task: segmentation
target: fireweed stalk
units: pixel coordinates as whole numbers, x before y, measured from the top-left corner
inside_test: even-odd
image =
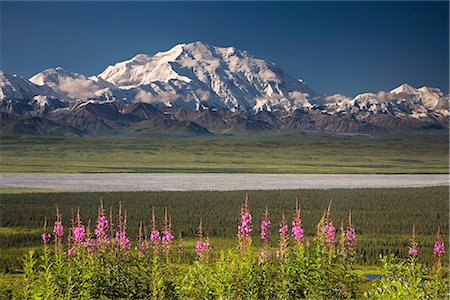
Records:
[[[332,201],[330,201],[329,205],[327,210],[325,210],[321,219],[317,226],[317,234],[316,239],[323,240],[328,244],[331,246],[334,245],[336,236],[336,229],[333,225],[333,223],[331,217],[331,205]]]
[[[121,203],[119,207],[118,227],[118,231],[116,231],[114,242],[119,246],[121,250],[126,252],[127,251],[131,248],[131,242],[127,236],[126,232],[127,224],[127,214],[125,210],[124,215],[124,217],[122,217],[122,208]]]
[[[107,230],[108,232],[108,220],[105,214],[105,211],[103,206],[103,202],[101,199],[99,204],[97,220],[95,230],[94,228],[94,233],[96,237],[96,244],[99,246],[104,243],[108,242]]]
[[[240,224],[238,227],[238,233],[239,245],[238,247],[241,252],[247,252],[251,244],[251,237],[250,235],[252,231],[252,216],[249,210],[248,203],[248,194],[246,194],[244,205],[241,206],[240,220]]]
[[[64,235],[64,228],[62,224],[62,217],[59,211],[58,207],[56,207],[56,220],[54,223],[53,229],[53,233],[55,244],[55,248],[57,249],[61,247],[63,235]]]
[[[263,249],[261,249],[259,257],[259,263],[261,263],[266,260],[269,260],[271,254],[268,250],[270,239],[271,232],[270,227],[271,223],[270,221],[269,214],[267,206],[266,207],[265,212],[262,220],[261,221],[261,238],[263,242]]]
[[[413,224],[411,240],[410,241],[410,247],[408,253],[411,257],[417,257],[418,255],[418,243],[416,239],[415,229],[415,225]]]
[[[445,254],[445,250],[444,243],[442,240],[442,238],[440,232],[440,226],[438,226],[436,237],[436,241],[435,241],[433,249],[434,251],[434,255],[437,256],[437,260],[436,267],[437,270],[440,270],[442,266],[441,256]]]
[[[270,237],[271,231],[270,227],[271,223],[267,206],[266,207],[263,219],[261,221],[261,238],[263,242],[265,247],[268,247],[269,241],[270,243]]]
[[[144,234],[143,236],[143,226],[142,221],[140,221],[139,226],[138,239],[138,243],[135,249],[138,251],[139,251],[140,256],[143,257],[146,255],[147,251],[145,236]]]
[[[167,209],[165,209],[164,222],[163,234],[162,239],[162,244],[166,257],[169,257],[171,252],[172,247],[174,238],[171,227],[171,222],[170,218],[167,213]]]
[[[45,217],[43,232],[41,235],[41,239],[42,239],[44,245],[47,245],[51,238],[51,234],[48,234],[47,231],[47,220]]]
[[[160,233],[157,228],[156,220],[155,216],[154,207],[152,207],[152,228],[150,234],[150,239],[151,245],[153,252],[153,254],[157,255],[159,253],[159,249],[161,241],[161,237]]]
[[[209,256],[211,251],[211,247],[210,242],[208,237],[207,236],[205,240],[203,237],[203,230],[202,219],[200,219],[200,221],[198,229],[198,234],[199,238],[197,242],[196,243],[196,252],[198,256],[198,260],[205,261],[209,260]]]
[[[280,224],[279,231],[279,248],[277,252],[277,257],[281,259],[282,260],[284,260],[286,254],[286,250],[288,245],[288,235],[289,229],[287,224],[286,221],[284,213],[282,215],[282,220]]]
[[[304,236],[304,230],[301,225],[302,225],[301,214],[300,216],[301,211],[297,199],[296,204],[296,212],[294,218],[293,216],[292,225],[292,237],[294,238],[297,245],[300,245]]]
[[[73,234],[73,238],[76,244],[82,244],[84,241],[86,236],[84,224],[83,226],[80,215],[80,211],[78,207],[76,222],[76,226],[72,229]]]
[[[352,218],[351,211],[349,211],[348,220],[348,226],[345,235],[345,244],[347,252],[350,248],[353,248],[356,244],[357,239],[356,236],[356,230],[352,222]]]

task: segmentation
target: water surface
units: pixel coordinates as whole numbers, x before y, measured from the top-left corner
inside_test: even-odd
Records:
[[[112,173],[78,174],[24,173],[1,173],[0,178],[0,187],[15,187],[38,188],[73,191],[159,191],[220,190],[253,190],[276,189],[321,189],[344,188],[378,188],[411,187],[449,186],[449,175],[436,174],[426,175],[401,175],[359,174],[249,174],[241,173],[235,174],[225,173],[191,173],[187,174],[161,173]]]

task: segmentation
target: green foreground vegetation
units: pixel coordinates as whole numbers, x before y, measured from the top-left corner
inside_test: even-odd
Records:
[[[442,173],[448,173],[449,158],[448,131],[442,130],[383,135],[323,136],[306,134],[284,135],[227,136],[164,138],[155,136],[151,138],[101,137],[60,137],[2,136],[0,146],[0,169],[4,172],[54,172],[58,173],[91,172],[237,172],[260,173]]]
[[[226,192],[122,192],[96,193],[39,193],[3,194],[0,209],[0,265],[2,269],[0,280],[0,296],[11,299],[60,298],[93,299],[369,299],[445,299],[448,295],[448,257],[443,248],[438,254],[435,241],[444,241],[448,224],[448,187],[387,189],[255,191],[248,192],[249,206],[243,205],[244,191]],[[271,221],[270,239],[261,240],[260,234],[262,217]],[[46,236],[47,245],[42,246],[41,233],[53,231],[59,234]],[[367,274],[383,275],[382,279],[371,282],[365,278]],[[294,219],[297,225],[305,230],[299,236],[293,232]],[[45,217],[49,222],[46,230],[39,225]],[[98,206],[100,197],[111,211]],[[295,210],[295,197],[301,202],[301,210]],[[70,212],[76,202],[79,207],[79,214]],[[411,224],[415,224],[417,234],[411,237]],[[407,253],[411,249],[418,250],[419,257]],[[155,232],[171,239],[153,238]],[[438,237],[435,232],[437,225],[442,228]],[[153,206],[157,218],[150,217]],[[182,233],[183,239],[177,239],[178,232]],[[266,206],[270,214],[263,214]],[[197,227],[201,217],[203,226]],[[166,207],[170,215],[163,214]],[[352,210],[350,220],[348,208]]]
[[[27,249],[41,245],[40,233],[45,219],[53,223],[56,205],[61,212],[64,224],[68,225],[74,212],[79,207],[86,224],[95,222],[99,200],[103,199],[108,212],[111,206],[113,221],[116,220],[120,202],[128,214],[128,236],[136,238],[140,221],[149,226],[152,207],[154,206],[158,223],[161,224],[165,207],[172,218],[173,229],[177,236],[179,231],[187,239],[195,238],[199,219],[203,219],[205,231],[213,240],[213,249],[226,249],[233,248],[240,205],[246,191],[192,191],[190,192],[92,192],[74,193],[66,192],[7,194],[1,194],[0,211],[0,273],[15,273],[21,270],[20,260]],[[442,234],[446,235],[449,222],[449,187],[431,187],[427,188],[364,189],[296,190],[252,191],[248,192],[254,220],[256,237],[259,230],[259,223],[267,205],[271,215],[272,224],[279,224],[283,212],[290,220],[297,196],[302,208],[302,217],[306,236],[312,237],[317,223],[331,198],[333,219],[337,227],[347,218],[348,210],[351,209],[358,236],[357,258],[360,265],[376,265],[380,254],[392,253],[401,257],[406,257],[412,227],[414,223],[421,249],[421,259],[427,263],[431,262],[433,244],[437,226],[441,227]],[[255,246],[260,242],[255,237]]]

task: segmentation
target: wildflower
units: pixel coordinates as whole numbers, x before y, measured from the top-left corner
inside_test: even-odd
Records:
[[[243,206],[241,208],[241,221],[239,226],[238,227],[239,249],[243,252],[247,251],[247,250],[251,243],[251,239],[250,235],[252,231],[252,216],[249,210],[248,205],[248,194],[246,194],[245,202]]]
[[[262,249],[260,252],[258,259],[258,263],[261,264],[264,262],[270,262],[272,260],[273,256],[273,252]]]
[[[442,240],[440,233],[440,227],[438,227],[436,242],[434,244],[434,254],[438,256],[439,257],[441,257],[445,252],[444,242]]]
[[[416,249],[411,249],[408,251],[409,255],[414,256],[418,256],[418,250]]]
[[[354,247],[356,244],[356,231],[352,223],[351,216],[351,211],[349,211],[349,214],[348,227],[345,234],[345,238],[346,246],[349,247]]]
[[[208,236],[204,241],[203,236],[202,220],[200,218],[199,229],[198,227],[199,233],[199,239],[196,243],[196,251],[199,260],[208,260],[209,256],[209,254],[211,251],[211,246]]]
[[[304,235],[304,230],[301,226],[302,223],[300,215],[300,209],[297,200],[296,205],[296,213],[292,221],[292,235],[294,238],[297,244],[300,244]]]
[[[131,242],[127,236],[125,231],[118,231],[117,233],[116,231],[115,241],[118,242],[120,246],[123,251],[129,250],[130,246],[131,246]]]
[[[118,221],[119,223],[118,230],[115,235],[115,242],[119,244],[120,248],[124,251],[125,251],[129,250],[131,246],[131,242],[127,236],[126,234],[127,222],[127,215],[125,210],[124,217],[122,220],[122,213],[121,204],[119,207],[119,217]]]
[[[270,236],[271,232],[270,227],[271,223],[269,217],[268,208],[266,207],[265,213],[263,218],[261,222],[261,238],[263,241],[265,246],[267,246],[270,240]]]
[[[318,237],[321,238],[324,236],[327,243],[331,245],[335,243],[336,232],[336,228],[333,225],[333,223],[331,219],[331,204],[332,202],[330,201],[328,208],[324,213],[322,218],[318,225]]]
[[[93,253],[95,248],[97,244],[95,239],[89,238],[87,238],[85,242],[84,241],[83,246],[91,253]]]
[[[144,257],[146,253],[147,248],[145,238],[145,234],[143,237],[142,228],[142,222],[140,222],[139,225],[138,242],[138,243],[135,249],[138,250],[139,250],[141,257]]]
[[[58,206],[56,209],[56,220],[54,223],[53,230],[53,234],[55,242],[55,247],[58,248],[59,248],[62,241],[62,238],[64,234],[64,228],[62,224],[62,217],[59,211]]]
[[[150,239],[153,250],[153,254],[154,252],[155,256],[158,252],[159,245],[161,240],[161,236],[156,226],[156,220],[154,210],[154,208],[152,208],[152,229],[150,233]]]
[[[41,235],[42,240],[44,245],[45,245],[50,241],[51,235],[46,232],[47,230],[47,220],[45,219],[44,225],[44,229],[42,234]]]
[[[85,228],[81,221],[79,210],[79,208],[78,207],[77,218],[77,225],[72,230],[73,234],[73,238],[76,243],[81,244],[85,239]]]
[[[43,241],[43,244],[46,245],[50,240],[51,239],[51,235],[50,234],[43,232],[45,233],[42,233],[41,237]]]
[[[354,227],[349,227],[346,231],[346,243],[349,247],[353,247],[356,243],[356,232]]]
[[[331,220],[329,223],[324,226],[324,230],[326,235],[326,242],[330,244],[334,244],[335,240],[336,232],[335,226],[334,228],[333,224]]]
[[[107,240],[108,220],[106,216],[105,217],[105,212],[103,206],[103,201],[101,200],[99,205],[98,212],[97,222],[96,226],[94,230],[94,233],[96,237],[98,242],[103,242]]]
[[[418,255],[418,248],[417,250],[418,244],[416,239],[415,230],[415,226],[413,223],[413,231],[411,239],[410,248],[408,252],[409,255],[413,257],[417,257]]]
[[[170,217],[168,217],[167,212],[167,208],[164,213],[164,227],[162,239],[162,245],[164,246],[167,255],[170,254],[170,250],[172,247],[172,245],[174,237],[172,233],[172,222],[170,221]]]
[[[284,259],[287,246],[287,241],[289,229],[285,219],[284,212],[282,215],[282,222],[280,223],[279,232],[279,249],[277,252],[277,257],[281,258],[279,259]]]

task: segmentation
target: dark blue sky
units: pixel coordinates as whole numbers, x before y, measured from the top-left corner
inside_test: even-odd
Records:
[[[1,70],[28,77],[48,67],[62,66],[68,70],[90,75],[97,74],[109,65],[129,58],[138,53],[152,54],[169,49],[175,44],[200,40],[218,46],[233,46],[248,51],[257,57],[272,61],[293,76],[304,79],[313,89],[323,94],[342,93],[349,96],[368,91],[389,90],[404,82],[417,86],[426,85],[440,88],[448,93],[449,41],[449,2],[199,2],[5,2],[1,1]]]

